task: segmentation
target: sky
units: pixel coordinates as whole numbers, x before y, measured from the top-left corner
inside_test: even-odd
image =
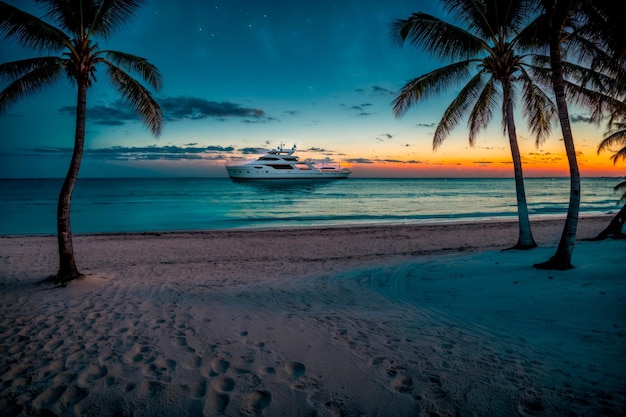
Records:
[[[454,85],[439,96],[417,104],[401,118],[394,117],[391,103],[405,82],[443,65],[421,50],[392,41],[389,28],[394,19],[406,18],[418,10],[448,19],[436,1],[381,0],[185,0],[147,0],[134,19],[106,40],[97,40],[101,49],[117,50],[145,57],[159,68],[164,80],[163,88],[153,93],[164,111],[163,134],[156,139],[119,98],[101,70],[88,94],[86,149],[79,176],[84,177],[227,177],[224,166],[255,159],[260,153],[284,143],[288,148],[295,144],[301,158],[326,159],[350,168],[354,177],[513,177],[508,139],[502,134],[500,114],[495,117],[490,128],[480,134],[474,147],[469,147],[466,123],[461,123],[435,152],[431,145],[436,125],[459,87]],[[65,177],[73,144],[76,90],[66,79],[19,101],[0,116],[0,178]],[[555,125],[552,137],[538,148],[518,116],[517,125],[525,176],[568,176],[568,166],[559,127]],[[596,154],[605,126],[588,124],[588,114],[572,108],[571,113],[579,165],[583,176],[624,176],[624,166],[614,166],[609,154]],[[5,39],[0,42],[0,63],[41,56]],[[33,0],[12,0],[7,2],[42,18],[45,13]],[[0,80],[0,88],[6,87],[8,80]]]

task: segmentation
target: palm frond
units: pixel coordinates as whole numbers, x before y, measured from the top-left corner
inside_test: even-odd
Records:
[[[140,75],[150,86],[156,90],[160,89],[162,85],[162,78],[160,72],[154,65],[149,63],[146,59],[133,55],[117,51],[101,51],[101,53],[105,54],[110,62],[126,71],[132,71]]]
[[[391,36],[401,43],[408,40],[411,45],[422,48],[433,56],[448,60],[466,59],[475,55],[480,51],[486,47],[483,41],[469,32],[459,27],[446,22],[438,18],[425,13],[418,12],[413,14],[407,19],[398,19],[393,22],[391,26]]]
[[[532,63],[525,62],[524,66],[525,70],[534,81],[537,84],[546,90],[552,90],[552,71],[550,67],[550,58],[544,55],[534,54],[531,55]]]
[[[133,13],[145,2],[142,0],[37,0],[45,4],[48,10],[47,17],[57,23],[60,27],[76,36],[90,35],[92,34],[107,38],[115,28],[131,19]]]
[[[463,61],[437,69],[410,81],[401,89],[398,95],[393,102],[393,112],[396,117],[403,115],[413,104],[424,98],[436,96],[444,89],[453,85],[469,76],[469,66],[472,61]]]
[[[527,121],[528,129],[532,132],[535,137],[535,142],[536,146],[541,145],[549,136],[552,130],[552,126],[558,119],[558,110],[555,103],[541,87],[534,82],[532,77],[526,71],[522,71],[523,82],[522,95],[523,105],[522,110],[523,114]]]
[[[611,96],[598,91],[582,87],[580,85],[565,81],[564,85],[568,99],[580,106],[588,109],[591,113],[591,121],[599,122],[604,115],[613,113],[618,114],[626,114],[626,103]]]
[[[47,12],[46,17],[57,24],[61,28],[76,37],[76,35],[81,35],[85,32],[84,30],[93,19],[95,8],[95,2],[92,0],[87,1],[81,0],[39,0],[39,2],[45,4]]]
[[[563,70],[563,74],[567,81],[578,84],[583,87],[595,90],[603,94],[618,96],[622,96],[623,97],[626,92],[622,90],[621,93],[616,87],[616,79],[614,73],[608,73],[600,71],[596,68],[583,66],[576,63],[564,62],[562,68]]]
[[[475,140],[479,132],[487,127],[492,118],[494,110],[498,103],[497,94],[497,90],[493,78],[491,78],[485,83],[476,79],[478,78],[482,78],[480,73],[473,78],[476,82],[474,86],[467,85],[476,90],[471,93],[478,96],[468,119],[469,135],[469,143],[472,148],[475,144]],[[484,86],[479,95],[477,95],[477,91],[483,84]]]
[[[623,181],[615,186],[613,190],[615,191],[613,192],[623,192],[623,194],[620,198],[620,200],[626,199],[626,181]]]
[[[458,125],[465,115],[468,108],[475,104],[479,96],[484,84],[481,74],[478,74],[470,80],[458,94],[446,109],[435,131],[433,142],[433,150],[437,149],[449,135],[450,132]],[[472,140],[470,137],[470,144],[472,144]]]
[[[4,33],[4,39],[14,39],[24,46],[37,50],[43,50],[58,51],[69,44],[69,38],[62,31],[38,18],[4,2],[0,2],[0,33]]]
[[[597,154],[599,154],[604,151],[613,152],[613,148],[620,146],[626,148],[626,129],[620,129],[613,131],[609,132],[607,136],[602,140],[598,147]]]
[[[624,147],[620,149],[611,156],[611,159],[615,165],[620,159],[626,161],[626,147]]]
[[[443,0],[442,3],[445,9],[456,16],[460,21],[464,22],[469,30],[486,38],[490,38],[493,34],[490,29],[494,27],[489,24],[487,15],[486,2],[481,2],[461,0]]]
[[[508,36],[508,33],[517,33],[525,22],[531,11],[531,6],[530,2],[522,0],[487,0],[478,2],[474,0],[443,0],[444,7],[449,11],[455,14],[458,19],[464,21],[471,32],[479,34],[484,39],[490,38],[495,39],[498,35],[499,31],[507,31],[499,35]]]
[[[61,60],[56,57],[37,57],[39,58],[34,58],[9,62],[0,64],[0,79],[14,80],[22,76],[43,66],[56,64],[61,65]]]
[[[163,122],[162,110],[156,101],[147,89],[136,80],[120,68],[107,61],[102,61],[107,65],[108,74],[113,84],[122,97],[141,118],[155,136],[159,136],[160,134]]]
[[[568,98],[577,104],[590,110],[593,121],[598,121],[607,114],[614,118],[626,115],[626,104],[623,99],[626,93],[620,86],[612,75],[603,73],[572,62],[563,62],[562,66],[566,91]],[[535,82],[547,90],[551,88],[551,78],[552,72],[549,66],[549,58],[542,55],[534,55],[532,65],[528,65],[529,70]]]
[[[608,62],[619,63],[623,63],[626,58],[626,28],[623,23],[626,18],[626,9],[621,2],[607,1],[588,1],[581,4],[585,12],[586,17],[585,22],[580,31],[584,37],[589,37],[597,45],[611,56]]]
[[[96,34],[106,38],[113,32],[113,30],[121,24],[128,22],[138,8],[142,6],[145,0],[102,0],[99,8],[96,13],[92,22],[91,31]]]
[[[0,114],[4,112],[8,107],[20,99],[28,95],[44,88],[62,76],[63,72],[63,68],[62,61],[55,57],[45,57],[29,60],[5,63],[0,66],[0,74],[4,74],[14,80],[4,90],[0,92]]]
[[[545,54],[549,52],[548,33],[548,16],[544,13],[539,13],[534,20],[531,21],[517,33],[514,39],[511,43],[520,48],[527,51],[541,52]]]

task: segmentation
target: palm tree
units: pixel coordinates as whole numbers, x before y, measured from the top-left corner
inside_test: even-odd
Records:
[[[615,165],[619,159],[626,160],[626,123],[621,123],[615,123],[615,128],[608,133],[598,147],[598,154],[604,151],[615,151],[611,157]],[[596,236],[593,240],[601,240],[610,237],[626,237],[622,231],[626,220],[626,203],[624,205],[605,229]],[[620,200],[626,200],[626,181],[623,181],[614,187],[614,191],[622,193]],[[615,149],[615,146],[622,146],[618,149]]]
[[[65,75],[77,86],[76,123],[73,154],[65,180],[60,191],[57,212],[57,228],[59,259],[59,271],[47,281],[63,284],[81,277],[75,262],[70,223],[70,202],[73,189],[77,179],[84,148],[87,92],[95,78],[96,70],[102,65],[119,93],[138,114],[154,135],[159,136],[162,124],[162,111],[148,90],[128,73],[135,72],[152,87],[158,89],[161,83],[161,77],[157,69],[144,58],[121,52],[100,49],[94,38],[100,37],[106,39],[116,27],[127,21],[143,2],[139,0],[39,0],[47,6],[47,18],[58,26],[51,24],[4,2],[0,2],[0,29],[6,39],[14,39],[24,46],[34,50],[59,52],[54,56],[44,56],[0,64],[0,77],[11,80],[0,94],[0,114],[19,99],[56,81]]]
[[[605,0],[536,0],[544,12],[541,21],[541,26],[546,32],[550,55],[551,80],[556,99],[557,108],[570,172],[570,197],[567,215],[560,241],[555,253],[548,261],[533,265],[537,268],[563,270],[573,267],[571,260],[575,243],[581,195],[580,175],[569,117],[566,92],[571,94],[581,104],[594,108],[596,120],[601,118],[607,106],[614,110],[622,105],[610,99],[624,91],[624,75],[623,61],[626,51],[623,35],[623,19],[626,13],[624,6],[619,2],[613,2]],[[563,46],[567,46],[568,52],[577,54],[580,59],[589,63],[588,71],[583,71],[586,75],[578,78],[579,84],[574,85],[566,80],[568,65],[563,62]],[[596,91],[584,91],[584,84],[590,80],[594,81],[601,74],[612,76],[612,82],[595,84]],[[607,96],[611,103],[606,103]]]
[[[409,40],[413,45],[423,47],[433,55],[453,62],[410,81],[402,88],[394,102],[393,112],[397,116],[403,115],[410,106],[457,82],[469,80],[445,111],[435,131],[432,149],[437,149],[468,112],[469,142],[473,147],[478,132],[487,127],[492,118],[494,109],[500,100],[504,132],[508,134],[514,169],[519,225],[518,243],[513,248],[526,249],[537,247],[532,235],[524,187],[522,163],[518,144],[514,115],[517,87],[521,83],[523,112],[538,145],[549,135],[556,110],[551,100],[534,81],[531,72],[532,66],[528,55],[521,55],[520,40],[524,33],[524,24],[530,10],[528,1],[518,0],[443,0],[445,7],[459,20],[465,23],[468,30],[425,13],[415,13],[407,19],[393,21],[392,32],[402,42]]]

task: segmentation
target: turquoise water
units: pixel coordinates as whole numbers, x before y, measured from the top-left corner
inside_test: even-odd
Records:
[[[185,178],[165,179],[160,178],[136,179],[82,179],[77,182],[72,201],[72,228],[74,233],[93,233],[223,229],[240,228],[267,228],[394,223],[447,222],[460,220],[471,221],[486,219],[516,219],[514,179],[353,179],[325,182],[287,182],[233,183],[229,179]],[[0,234],[56,234],[56,202],[62,181],[58,179],[34,179],[30,180],[0,180],[0,191],[3,197],[0,209]],[[566,215],[569,196],[569,178],[528,178],[525,183],[531,218]],[[618,211],[617,195],[611,190],[621,180],[614,178],[583,178],[581,214],[598,214]]]

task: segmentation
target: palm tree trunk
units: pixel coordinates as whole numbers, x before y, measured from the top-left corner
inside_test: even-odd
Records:
[[[68,171],[60,192],[57,210],[57,230],[59,257],[59,269],[56,275],[50,278],[54,282],[63,284],[81,277],[76,265],[73,247],[72,235],[70,221],[70,206],[72,194],[78,175],[84,149],[84,143],[86,119],[86,103],[87,83],[78,81],[78,87],[76,121],[75,140],[73,153]]]
[[[561,49],[561,38],[564,26],[572,5],[572,0],[557,0],[551,11],[550,22],[550,56],[552,72],[552,81],[565,148],[569,165],[570,177],[570,199],[565,224],[560,241],[554,256],[544,263],[536,264],[534,266],[541,269],[550,269],[563,270],[573,268],[571,260],[575,244],[581,194],[580,173],[578,167],[576,154],[566,100],[562,68]]]
[[[588,240],[595,241],[603,240],[610,237],[615,238],[625,238],[626,236],[622,231],[625,223],[626,223],[626,203],[614,217],[606,228],[595,237]]]
[[[514,173],[516,189],[519,231],[518,243],[511,249],[531,249],[537,246],[532,234],[526,198],[521,159],[516,133],[516,128],[514,120],[512,99],[511,101],[509,83],[503,80],[503,97],[504,115],[507,127],[514,169]]]

